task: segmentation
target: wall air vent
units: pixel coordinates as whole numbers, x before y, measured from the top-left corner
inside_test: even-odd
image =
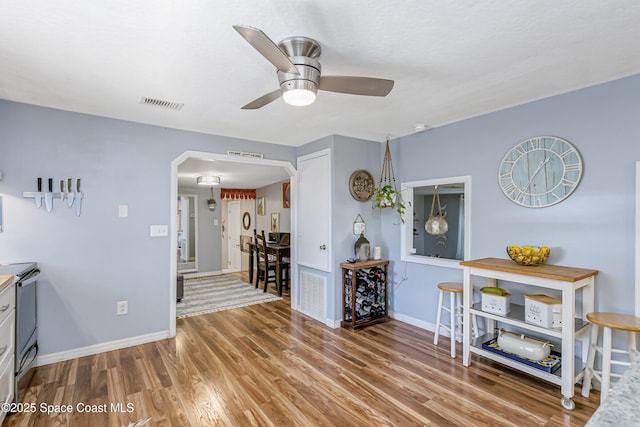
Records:
[[[184,105],[183,103],[179,103],[150,98],[146,97],[142,97],[140,101],[141,104],[154,106],[156,107],[178,111],[181,110]]]

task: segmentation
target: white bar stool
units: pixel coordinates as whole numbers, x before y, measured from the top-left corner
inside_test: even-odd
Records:
[[[459,282],[442,282],[437,285],[439,289],[439,298],[435,333],[434,338],[434,345],[438,346],[439,334],[441,328],[449,332],[451,339],[451,357],[456,358],[456,351],[455,344],[456,340],[462,342],[462,328],[463,308],[462,303],[463,283]],[[472,329],[474,338],[478,338],[478,330],[475,316],[472,316]],[[449,312],[449,324],[443,324],[442,322],[442,311]],[[444,293],[449,291],[449,306],[444,306]]]
[[[586,315],[586,317],[591,323],[591,333],[590,342],[585,369],[582,390],[582,395],[588,398],[590,390],[592,379],[595,378],[601,382],[601,388],[600,403],[602,403],[606,398],[611,386],[611,377],[620,377],[622,374],[611,373],[611,365],[629,366],[634,361],[638,354],[636,347],[636,333],[640,331],[640,318],[628,315],[614,313],[600,312],[593,312]],[[612,349],[612,330],[628,331],[628,349]],[[602,370],[598,371],[594,369],[595,356],[596,351],[602,355]],[[611,359],[612,353],[627,354],[629,358],[629,363]],[[602,347],[598,346],[598,334],[600,325],[603,329],[603,334]]]

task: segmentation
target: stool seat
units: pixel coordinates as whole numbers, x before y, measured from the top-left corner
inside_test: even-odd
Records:
[[[440,290],[448,292],[461,293],[463,292],[463,283],[455,282],[442,282],[437,285],[437,286]]]
[[[589,348],[585,368],[582,390],[582,395],[588,398],[593,378],[599,380],[601,385],[600,403],[606,399],[611,385],[611,376],[620,378],[621,374],[611,372],[611,366],[615,365],[628,367],[638,356],[635,333],[640,332],[640,318],[629,315],[607,312],[593,312],[586,315],[587,320],[591,322],[590,326],[591,330]],[[627,332],[627,349],[612,348],[612,334],[613,330]],[[602,356],[602,369],[598,370],[594,369],[596,352]],[[629,363],[620,360],[614,360],[611,354],[623,354],[628,356]],[[598,345],[599,328],[602,328],[602,346]]]
[[[606,312],[594,312],[587,314],[586,318],[591,322],[602,326],[618,330],[622,330],[632,332],[640,332],[640,318],[634,317],[635,316]]]

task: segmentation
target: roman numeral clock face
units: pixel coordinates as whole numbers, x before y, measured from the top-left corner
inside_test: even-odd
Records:
[[[581,178],[582,172],[582,160],[574,146],[564,139],[550,136],[540,136],[525,140],[514,147],[506,154],[499,168],[498,178],[500,187],[505,195],[514,202],[524,207],[547,207],[560,202],[568,197],[576,188]]]

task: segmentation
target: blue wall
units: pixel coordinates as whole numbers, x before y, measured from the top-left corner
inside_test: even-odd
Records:
[[[392,151],[398,181],[409,181],[466,175],[472,176],[471,258],[493,257],[506,258],[505,247],[509,243],[546,245],[551,247],[551,255],[547,263],[600,270],[596,280],[596,310],[634,314],[635,162],[640,159],[640,75],[623,79],[516,107],[394,140]],[[532,209],[519,206],[509,201],[502,193],[497,182],[498,167],[506,152],[522,140],[539,135],[559,136],[571,142],[581,154],[584,166],[583,177],[576,191],[566,200],[549,208]],[[383,216],[383,236],[391,245],[396,285],[394,289],[393,308],[398,317],[424,326],[435,324],[437,299],[436,284],[442,280],[461,280],[462,271],[400,262],[399,230]]]
[[[8,102],[0,100],[0,170],[5,174],[0,186],[4,207],[4,233],[0,233],[0,258],[1,262],[39,261],[43,271],[39,294],[41,353],[49,354],[168,330],[170,240],[149,237],[149,224],[168,224],[175,219],[170,210],[171,162],[187,150],[224,153],[229,149],[264,153],[266,158],[296,163],[295,157],[329,147],[333,149],[333,216],[334,271],[328,274],[328,320],[341,319],[341,285],[339,263],[353,254],[352,223],[359,212],[364,217],[371,246],[383,246],[383,257],[392,260],[391,304],[395,317],[429,328],[435,323],[436,285],[439,281],[461,279],[461,270],[400,262],[398,217],[391,211],[372,211],[370,203],[358,203],[349,195],[347,183],[352,171],[367,168],[378,180],[384,148],[382,143],[332,135],[299,148],[168,129]],[[504,246],[509,243],[545,244],[553,248],[549,263],[601,270],[596,281],[596,309],[634,313],[635,161],[640,159],[640,76],[635,76],[509,109],[394,140],[390,143],[397,182],[466,175],[472,175],[471,258],[491,256],[505,258]],[[547,134],[563,137],[578,147],[584,162],[584,176],[574,195],[557,205],[542,209],[526,209],[512,203],[500,192],[497,182],[498,165],[508,149],[528,137]],[[37,176],[58,178],[80,176],[85,197],[81,218],[57,202],[52,214],[33,206],[33,200],[22,198],[22,191],[34,191]],[[115,302],[128,299],[130,315],[116,317]],[[119,204],[129,204],[129,218],[117,218]]]
[[[4,232],[0,234],[0,261],[5,262],[38,261],[42,271],[38,294],[39,341],[43,355],[141,336],[169,331],[170,252],[169,237],[149,237],[149,226],[175,222],[175,213],[170,212],[171,162],[188,150],[226,154],[228,149],[262,153],[267,158],[295,163],[294,147],[168,129],[4,101],[0,101],[0,170],[5,174],[0,186],[4,206]],[[22,198],[23,191],[36,191],[36,177],[69,177],[82,177],[83,211],[80,217],[57,200],[51,213],[35,208],[33,199]],[[116,316],[116,301],[129,300],[129,315]],[[129,218],[118,218],[119,204],[129,205]]]

